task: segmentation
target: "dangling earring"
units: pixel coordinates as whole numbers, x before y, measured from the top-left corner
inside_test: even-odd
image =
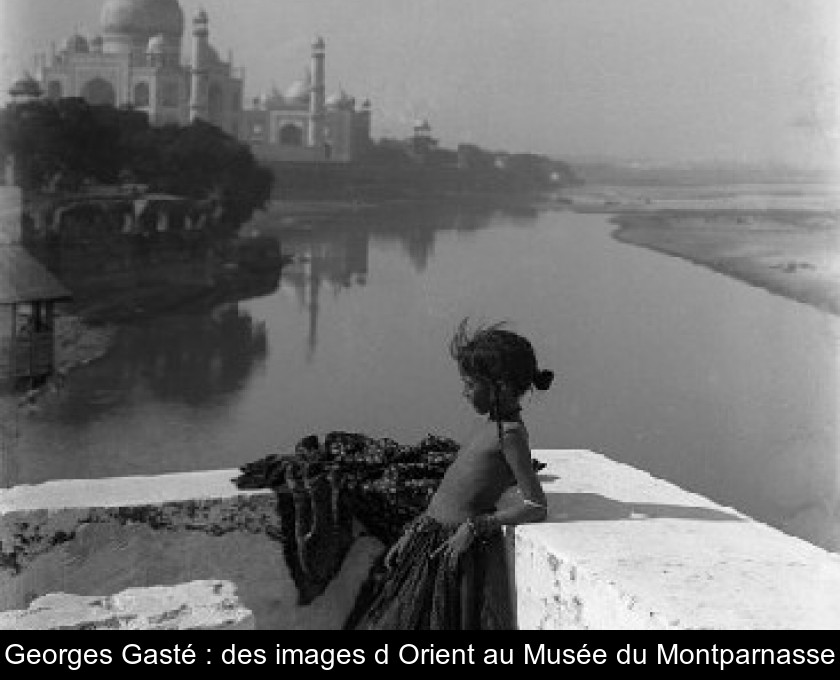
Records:
[[[500,382],[494,382],[494,394],[495,408],[494,419],[496,420],[498,437],[500,446],[500,451],[503,451],[503,444],[504,434],[501,410],[501,391],[502,387]]]

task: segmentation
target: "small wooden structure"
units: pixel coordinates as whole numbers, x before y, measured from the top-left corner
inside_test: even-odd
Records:
[[[54,302],[70,299],[70,292],[20,245],[1,245],[0,250],[0,388],[13,389],[22,385],[29,387],[39,384],[51,376],[55,369]]]

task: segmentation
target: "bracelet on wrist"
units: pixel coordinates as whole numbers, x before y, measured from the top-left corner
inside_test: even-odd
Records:
[[[465,523],[468,528],[472,534],[474,539],[478,538],[478,530],[475,522],[472,517],[466,520]]]
[[[475,539],[482,541],[486,541],[489,536],[494,532],[496,523],[493,517],[489,515],[479,515],[475,517],[468,519],[467,523]]]

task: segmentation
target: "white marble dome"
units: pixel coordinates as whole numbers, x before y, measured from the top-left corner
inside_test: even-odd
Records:
[[[355,106],[355,99],[349,95],[342,89],[339,90],[328,97],[325,103],[329,108],[348,109],[353,109]]]
[[[173,37],[182,37],[184,32],[184,14],[177,0],[108,0],[103,7],[100,16],[101,30],[108,35],[153,36],[160,34]]]
[[[262,108],[267,109],[271,109],[282,108],[285,103],[282,93],[274,86],[271,91],[263,91],[259,99]]]
[[[284,91],[283,96],[287,102],[300,102],[307,101],[310,93],[311,88],[309,82],[306,80],[298,80],[293,83]]]

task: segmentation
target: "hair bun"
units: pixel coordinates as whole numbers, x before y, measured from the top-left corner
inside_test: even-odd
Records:
[[[550,370],[539,370],[535,375],[533,383],[536,388],[541,391],[549,390],[554,378],[554,373]]]

